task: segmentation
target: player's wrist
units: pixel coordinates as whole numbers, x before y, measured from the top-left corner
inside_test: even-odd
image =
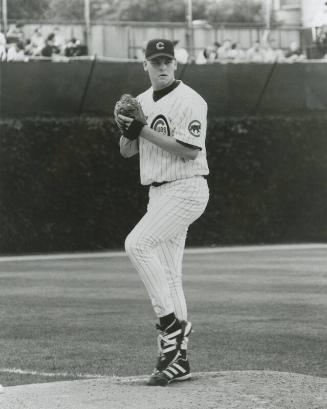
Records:
[[[125,137],[126,137],[131,140],[137,139],[139,136],[143,128],[146,124],[141,121],[137,119],[133,119],[133,120],[128,128],[125,132]]]

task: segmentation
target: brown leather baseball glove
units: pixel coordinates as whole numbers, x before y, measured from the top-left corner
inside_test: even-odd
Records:
[[[136,139],[142,127],[146,124],[146,120],[141,106],[135,98],[129,94],[123,94],[120,99],[116,102],[114,110],[114,115],[117,125],[124,136],[130,139]],[[128,128],[126,128],[126,124],[118,115],[123,115],[130,118],[133,118],[134,120]]]
[[[129,94],[123,94],[120,98],[116,103],[115,105],[114,112],[115,118],[120,114],[128,117],[136,119],[137,116],[141,107],[137,100],[131,95]]]

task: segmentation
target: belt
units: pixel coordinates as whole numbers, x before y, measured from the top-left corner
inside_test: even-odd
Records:
[[[168,183],[173,182],[175,181],[164,181],[162,182],[154,182],[150,184],[150,187],[158,187],[162,185]],[[207,179],[207,175],[198,175],[201,176],[206,179]]]
[[[164,181],[162,182],[154,182],[149,185],[153,187],[158,187],[164,184],[169,183],[168,181]]]

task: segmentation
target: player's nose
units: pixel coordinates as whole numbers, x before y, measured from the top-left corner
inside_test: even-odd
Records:
[[[161,61],[159,64],[159,69],[161,70],[165,70],[168,64],[164,61]]]

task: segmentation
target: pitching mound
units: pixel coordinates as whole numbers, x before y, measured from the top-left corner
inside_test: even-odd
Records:
[[[222,372],[194,374],[192,380],[179,383],[172,384],[167,387],[146,387],[146,378],[141,377],[121,378],[107,378],[68,382],[59,382],[10,387],[5,388],[0,397],[0,409],[154,409],[191,409],[195,408],[208,409],[224,409],[228,408],[255,409],[327,409],[327,378],[321,378],[296,374],[262,371],[236,371],[234,372]]]

